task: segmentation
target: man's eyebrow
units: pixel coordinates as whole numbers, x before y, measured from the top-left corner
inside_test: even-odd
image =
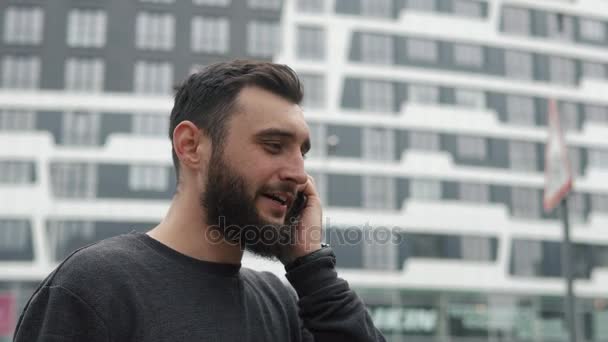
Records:
[[[296,136],[293,132],[284,130],[277,128],[267,128],[255,134],[256,138],[275,137],[287,138],[295,141]],[[301,148],[303,153],[307,153],[311,147],[310,139],[308,137],[303,143]]]

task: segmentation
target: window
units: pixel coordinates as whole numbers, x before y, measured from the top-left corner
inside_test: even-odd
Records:
[[[2,61],[2,88],[21,89],[34,89],[39,87],[40,61],[38,57],[30,56],[5,56]]]
[[[100,59],[84,59],[70,58],[66,61],[65,72],[65,89],[73,91],[95,92],[99,92],[103,90],[104,78],[104,62]]]
[[[550,57],[550,78],[549,76],[551,82],[562,84],[574,84],[576,81],[576,73],[574,61],[565,58],[557,57]]]
[[[35,129],[35,112],[31,111],[23,110],[0,110],[0,131],[30,131]]]
[[[407,0],[407,8],[410,9],[418,10],[423,11],[435,11],[436,7],[436,3],[435,5],[436,0]]]
[[[173,70],[172,65],[166,62],[153,62],[139,61],[135,63],[134,75],[134,90],[136,93],[149,94],[166,95],[171,92],[173,79]]]
[[[231,1],[232,0],[193,0],[193,3],[196,5],[217,6],[220,7],[226,7],[230,5]]]
[[[33,163],[25,161],[9,160],[0,160],[0,184],[25,184],[32,183],[33,176],[32,173],[32,169]]]
[[[390,64],[394,64],[394,59],[393,40],[391,36],[387,35],[363,33],[361,35],[361,61],[367,63]]]
[[[523,142],[515,141],[511,141],[509,144],[509,149],[510,167],[515,170],[522,171],[537,171],[537,164],[536,147],[534,143]]]
[[[259,9],[276,10],[280,9],[282,2],[282,0],[248,0],[248,8]]]
[[[141,12],[137,14],[136,23],[136,46],[138,49],[149,50],[171,50],[174,48],[175,30],[175,21],[173,16],[169,14],[145,12]]]
[[[540,205],[541,201],[540,198],[539,193],[536,189],[518,188],[511,188],[512,212],[513,216],[517,217],[526,218],[538,218],[540,215]]]
[[[428,63],[436,62],[438,59],[438,51],[437,42],[429,40],[426,40],[409,38],[406,42],[407,56],[412,60]]]
[[[513,275],[534,277],[539,275],[539,268],[542,266],[542,246],[540,240],[513,240],[512,259]]]
[[[568,203],[568,208],[569,216],[573,222],[583,222],[585,218],[585,199],[583,194],[579,193],[574,193],[569,196]]]
[[[397,244],[393,242],[390,234],[384,234],[385,231],[373,233],[370,230],[371,238],[369,239],[365,239],[363,243],[363,266],[365,269],[376,270],[397,270],[399,266],[397,261],[398,257],[398,251]]]
[[[74,249],[73,241],[77,241],[85,244],[95,241],[95,226],[93,222],[89,221],[75,221],[49,220],[47,223],[47,240],[50,259],[57,262],[66,258]]]
[[[608,151],[593,149],[589,149],[588,154],[588,167],[593,169],[604,170],[608,170]]]
[[[162,3],[167,4],[172,3],[175,1],[173,0],[138,0],[142,2],[157,3]]]
[[[298,0],[297,3],[297,7],[298,11],[305,13],[320,13],[324,12],[324,4],[326,0]]]
[[[468,202],[483,203],[489,202],[489,190],[487,184],[471,183],[459,183],[459,196],[460,200]]]
[[[195,52],[216,53],[223,54],[229,51],[230,38],[229,23],[226,18],[208,17],[193,17],[191,23],[191,49]]]
[[[2,219],[0,222],[0,251],[5,252],[9,252],[17,254],[27,248],[27,245],[31,238],[31,232],[29,222],[25,220],[12,220]]]
[[[106,13],[101,10],[72,9],[69,13],[68,17],[67,40],[68,47],[103,47],[106,42],[106,30],[107,24]]]
[[[361,14],[365,16],[380,17],[391,17],[393,10],[393,0],[361,0]]]
[[[455,89],[455,104],[459,106],[476,109],[485,109],[486,107],[485,98],[485,94],[481,91],[476,90],[460,89]]]
[[[530,11],[522,8],[504,7],[503,10],[503,28],[504,32],[517,34],[524,35],[529,35],[530,31]]]
[[[299,59],[320,60],[325,60],[325,31],[322,27],[308,26],[299,26],[297,29],[297,55]]]
[[[533,77],[533,70],[532,55],[528,53],[513,51],[505,51],[505,72],[507,77],[516,79],[531,80]]]
[[[482,67],[484,62],[483,55],[483,48],[479,46],[470,45],[454,44],[454,61],[456,65],[469,67],[480,68]]]
[[[132,191],[150,191],[163,192],[167,190],[168,186],[168,169],[164,166],[140,165],[131,165],[129,168],[129,189]]]
[[[390,129],[379,128],[365,127],[363,131],[363,156],[365,159],[372,160],[391,161],[394,159],[395,149],[395,140],[394,131]]]
[[[327,137],[326,126],[322,124],[316,123],[309,124],[310,132],[311,148],[307,155],[311,157],[325,157],[327,153]]]
[[[44,14],[42,9],[37,7],[9,7],[5,10],[4,21],[4,42],[8,44],[31,45],[40,44],[43,36],[43,28]]]
[[[304,95],[302,105],[304,109],[318,109],[325,108],[326,104],[326,89],[325,80],[324,76],[320,75],[306,74],[301,74],[300,78],[303,88]]]
[[[412,199],[423,200],[437,200],[441,198],[441,185],[439,181],[434,180],[412,179],[410,182],[410,196]]]
[[[408,134],[409,138],[409,148],[415,150],[438,151],[440,148],[440,138],[437,133],[425,132],[411,132]]]
[[[512,95],[507,95],[506,100],[507,121],[512,124],[528,126],[535,126],[535,117],[534,102],[533,98],[524,96]]]
[[[361,101],[362,105],[362,110],[376,112],[393,112],[394,104],[394,92],[392,83],[384,81],[378,81],[364,80],[361,82],[362,92],[362,97]]]
[[[435,86],[425,85],[412,84],[408,86],[408,98],[409,102],[420,104],[435,104],[439,103],[439,88]]]
[[[66,145],[77,146],[94,146],[99,144],[99,136],[100,126],[99,113],[83,112],[66,112],[63,114],[62,127],[62,143]]]
[[[60,198],[94,198],[96,194],[97,178],[97,170],[95,164],[75,163],[51,163],[51,187],[53,196]]]
[[[135,114],[131,116],[132,120],[132,127],[134,135],[146,136],[165,136],[169,129],[169,118],[163,114],[153,113],[146,114]]]
[[[477,1],[463,0],[453,0],[453,12],[458,15],[462,16],[471,17],[477,17],[475,18],[483,17],[483,12],[482,3]]]
[[[581,159],[580,155],[581,155],[580,151],[582,151],[578,148],[573,147],[569,147],[567,153],[568,153],[568,157],[573,175],[576,176],[582,175]]]
[[[586,78],[603,79],[607,79],[606,66],[600,63],[588,62],[582,62],[582,76]]]
[[[605,39],[606,30],[605,26],[603,22],[596,20],[579,18],[580,32],[580,37],[586,40],[591,41],[603,42]]]
[[[608,107],[597,105],[585,105],[585,112],[586,120],[592,123],[603,123],[608,124]]]
[[[271,57],[280,50],[280,28],[278,23],[274,22],[253,21],[248,24],[247,35],[247,50],[249,55],[257,57]]]
[[[576,103],[566,102],[559,102],[560,125],[562,130],[566,131],[573,130],[578,130],[578,106]]]
[[[608,214],[608,194],[592,194],[591,197],[591,206],[593,211],[599,213]]]
[[[547,37],[560,40],[572,40],[574,32],[574,25],[573,18],[569,16],[565,16],[561,14],[552,13],[547,15]]]
[[[457,136],[457,152],[459,157],[463,158],[479,160],[484,160],[487,154],[486,147],[486,143],[485,139],[480,137],[462,136]]]
[[[396,186],[394,178],[381,176],[363,176],[363,189],[364,193],[363,202],[365,208],[372,209],[378,209],[391,210],[395,209],[395,190]]]

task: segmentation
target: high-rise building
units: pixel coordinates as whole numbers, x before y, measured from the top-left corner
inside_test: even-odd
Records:
[[[366,302],[376,323],[391,341],[554,341],[566,337],[560,243],[563,234],[557,213],[542,212],[548,98],[556,98],[576,183],[568,204],[572,227],[578,336],[581,341],[605,341],[608,337],[608,121],[608,4],[603,0],[232,0],[67,1],[9,0],[0,5],[0,306],[14,322],[36,286],[70,251],[108,236],[153,227],[164,214],[175,186],[168,136],[171,86],[199,66],[236,57],[269,59],[292,66],[302,78],[305,89],[304,109],[310,128],[313,147],[306,163],[323,196],[326,238],[337,253],[339,271]],[[247,257],[244,263],[282,274],[282,266]]]

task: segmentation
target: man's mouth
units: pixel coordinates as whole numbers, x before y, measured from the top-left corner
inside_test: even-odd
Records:
[[[273,193],[265,193],[262,195],[270,199],[279,203],[279,204],[289,206],[293,201],[293,195],[286,193],[280,192],[277,192]]]

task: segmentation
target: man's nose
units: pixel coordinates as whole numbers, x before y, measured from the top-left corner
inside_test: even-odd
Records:
[[[298,185],[301,185],[306,183],[308,179],[308,175],[305,171],[304,166],[304,157],[299,153],[288,160],[285,165],[282,169],[280,173],[280,177],[282,181],[287,181],[292,182]]]

